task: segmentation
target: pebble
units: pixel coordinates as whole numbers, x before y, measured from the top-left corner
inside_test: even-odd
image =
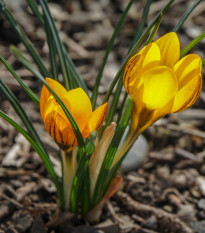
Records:
[[[205,226],[205,220],[201,221],[191,223],[191,226],[194,231],[195,232],[200,233],[204,233],[205,231],[204,232]]]
[[[200,199],[197,205],[198,205],[199,208],[205,210],[205,199],[203,198],[204,199]]]
[[[202,194],[205,196],[205,178],[201,176],[199,176],[198,178],[197,176],[197,181],[196,181],[199,186],[199,188]]]
[[[129,151],[127,155],[122,163],[122,168],[123,172],[129,172],[138,168],[143,162],[147,155],[148,151],[148,143],[146,139],[143,135],[140,135],[133,145],[131,149]]]

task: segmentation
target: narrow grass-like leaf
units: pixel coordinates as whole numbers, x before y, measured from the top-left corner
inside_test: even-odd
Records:
[[[85,151],[86,152],[80,152],[83,153],[79,162],[77,171],[76,172],[73,183],[70,199],[70,208],[72,212],[77,213],[79,206],[79,200],[83,193],[82,187],[83,189],[83,183],[84,179],[88,179],[84,176],[87,174],[88,176],[89,174],[87,170],[89,165],[89,161],[91,156],[93,152],[95,147],[93,143],[90,143],[87,147]]]
[[[22,80],[16,73],[13,69],[4,58],[0,55],[0,60],[8,70],[19,83],[23,88],[25,91],[34,102],[39,106],[39,99],[34,93]]]
[[[63,48],[67,63],[70,71],[72,75],[74,81],[77,83],[78,87],[80,87],[87,93],[88,97],[89,95],[88,89],[80,75],[77,70],[75,65],[67,52],[65,46]]]
[[[48,154],[43,143],[42,142],[31,121],[16,97],[4,82],[0,79],[0,91],[3,92],[14,109],[15,111],[22,121],[30,134],[39,145],[44,151],[48,158]]]
[[[50,76],[50,74],[46,67],[45,66],[40,56],[34,47],[25,34],[21,29],[17,23],[13,16],[5,4],[3,0],[0,0],[0,10],[4,13],[5,17],[9,20],[10,23],[17,33],[22,42],[38,67],[41,73],[46,77],[46,76]]]
[[[178,32],[182,26],[185,21],[191,13],[197,6],[202,0],[197,0],[193,5],[193,6],[188,9],[182,17],[176,26],[174,27],[173,32]]]
[[[122,91],[123,83],[123,79],[121,78],[118,83],[117,86],[117,87],[114,93],[112,102],[111,103],[109,111],[107,115],[105,128],[112,122],[115,114],[116,114],[120,96],[122,92],[120,91]]]
[[[14,47],[12,47],[12,52],[13,50],[23,64],[38,78],[38,80],[42,82],[47,88],[57,101],[58,102],[65,113],[69,121],[70,122],[73,129],[78,142],[79,147],[83,148],[85,147],[83,138],[77,124],[67,108],[60,98],[58,96],[50,87],[47,83],[44,78],[35,68],[23,55],[21,52]]]
[[[83,202],[82,211],[82,216],[85,216],[87,214],[91,207],[90,189],[90,181],[89,166],[88,166],[86,171],[85,176],[83,180],[83,185],[82,189],[83,187],[82,198]]]
[[[35,2],[32,0],[26,0],[28,4],[33,12],[37,17],[41,23],[41,24],[45,26],[44,23],[45,23],[44,20],[43,16],[40,11],[39,11],[37,6]]]
[[[55,42],[56,47],[59,58],[61,69],[63,76],[64,82],[67,89],[68,91],[70,88],[71,84],[71,80],[69,76],[69,72],[67,67],[66,65],[65,58],[63,50],[63,44],[59,36],[59,34],[54,22],[54,21],[49,10],[46,0],[39,0],[45,16],[44,19],[48,22],[44,25],[49,25],[53,38],[53,39]]]
[[[45,153],[35,140],[18,124],[14,121],[7,115],[2,111],[0,109],[0,117],[4,118],[9,124],[10,124],[24,136],[32,146],[37,153],[38,153],[44,164],[54,183],[56,187],[57,192],[61,208],[63,208],[64,203],[63,202],[63,198],[62,189],[58,180],[58,178],[55,172],[52,164],[50,160],[46,155]]]
[[[115,134],[110,145],[108,149],[99,174],[97,181],[96,186],[93,197],[94,197],[93,203],[93,207],[96,206],[101,199],[105,192],[107,187],[106,179],[108,179],[107,175],[108,176],[111,165],[118,147],[123,135],[129,121],[130,117],[130,113],[132,105],[132,99],[129,99],[127,102],[126,107],[120,121],[118,126],[117,127]],[[106,185],[106,189],[105,187]]]
[[[142,34],[143,31],[147,24],[147,20],[150,8],[152,1],[153,0],[147,0],[147,2],[144,8],[144,9],[142,17],[140,24],[137,29],[134,35],[133,40],[131,44],[130,49],[134,48],[133,47],[136,43]]]
[[[58,77],[58,69],[57,58],[55,42],[52,35],[51,30],[47,22],[48,21],[45,21],[46,25],[45,26],[47,38],[47,41],[49,49],[49,56],[51,68],[52,78],[53,78],[58,81],[59,80]]]
[[[158,20],[154,26],[150,34],[150,35],[145,43],[145,45],[146,45],[151,42],[152,42],[153,38],[155,35],[160,25],[162,18],[163,14],[161,14],[158,19]]]
[[[23,65],[30,71],[32,72],[30,73],[33,73],[35,77],[41,81],[45,80],[44,79],[44,75],[43,77],[42,75],[29,60],[24,56],[22,52],[13,45],[12,46],[11,44],[10,49],[12,52]]]
[[[103,101],[103,103],[107,102],[113,90],[113,89],[121,76],[123,74],[125,66],[128,60],[135,54],[137,50],[148,34],[153,27],[157,22],[160,16],[166,12],[168,8],[172,5],[175,0],[170,0],[166,5],[158,14],[149,26],[144,32],[136,43],[133,47],[128,53],[122,64],[115,77],[111,84]]]
[[[98,91],[100,83],[104,69],[105,66],[110,52],[115,40],[118,33],[126,17],[128,12],[134,1],[135,0],[130,0],[127,6],[119,20],[119,21],[116,26],[114,31],[107,48],[103,61],[98,73],[94,87],[92,96],[91,100],[93,109],[95,108],[98,94]]]
[[[203,32],[203,33],[191,41],[185,48],[181,50],[180,54],[180,58],[184,57],[190,50],[202,40],[205,36],[205,32]]]
[[[63,49],[64,55],[66,59],[66,65],[72,80],[71,85],[72,83],[74,84],[73,87],[80,87],[89,95],[87,87],[81,77],[76,68],[76,67],[73,62],[66,50],[65,46],[63,44]],[[33,11],[34,14],[36,14],[45,30],[45,22],[43,17],[41,17],[41,14],[38,9],[36,3],[32,0],[27,0],[27,1],[29,5]],[[39,16],[40,14],[40,18]]]
[[[124,107],[125,104],[128,96],[128,94],[126,91],[124,94],[124,97],[121,105],[120,108],[117,113],[118,117],[116,123],[118,125],[122,116]]]
[[[205,64],[205,60],[202,61],[202,66],[204,66]]]
[[[137,41],[141,35],[147,23],[147,19],[149,12],[150,7],[152,2],[152,0],[147,0],[147,2],[143,12],[142,19],[140,24],[136,31],[134,36],[133,39],[132,44],[131,42],[130,50],[132,50]],[[109,122],[105,125],[107,126],[112,121],[115,111],[117,108],[117,100],[119,100],[119,93],[122,89],[122,83],[118,86],[117,90],[119,91],[114,92],[113,100],[110,109],[111,109],[109,115],[108,113],[107,121],[105,122]],[[123,102],[121,108],[121,110],[123,110],[123,106],[125,102]],[[120,88],[119,86],[121,86],[121,90]],[[116,98],[115,96],[116,94]],[[121,112],[122,114],[122,111]]]

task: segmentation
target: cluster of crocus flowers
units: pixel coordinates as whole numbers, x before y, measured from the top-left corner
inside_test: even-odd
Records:
[[[180,59],[180,44],[176,33],[171,32],[166,34],[154,42],[150,43],[143,48],[134,56],[129,60],[126,66],[123,79],[124,83],[124,87],[133,100],[133,104],[131,116],[131,128],[130,133],[124,145],[117,153],[115,157],[114,164],[121,158],[127,149],[131,146],[138,136],[142,132],[160,118],[168,114],[178,112],[186,109],[192,105],[199,96],[202,86],[202,79],[201,75],[202,59],[196,54],[190,54]]]
[[[98,130],[103,123],[107,114],[108,108],[108,104],[106,103],[97,108],[95,111],[92,111],[92,106],[89,98],[85,92],[80,88],[73,89],[68,91],[58,82],[50,78],[46,78],[46,81],[48,84],[64,103],[70,112],[76,122],[84,139],[88,137],[92,131]],[[78,144],[77,139],[70,123],[61,107],[53,96],[48,90],[45,85],[43,86],[40,98],[40,107],[41,115],[45,125],[45,127],[48,132],[53,139],[59,146],[62,150],[66,151],[70,151],[74,149]]]

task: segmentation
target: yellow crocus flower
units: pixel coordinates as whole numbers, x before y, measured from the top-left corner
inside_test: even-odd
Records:
[[[85,92],[80,88],[78,88],[68,91],[58,82],[50,78],[46,78],[46,81],[48,84],[55,92],[63,102],[66,106],[75,120],[84,139],[88,137],[92,131],[98,130],[103,123],[107,114],[108,108],[108,104],[106,103],[97,108],[93,113],[92,106],[89,98]],[[75,135],[71,125],[64,112],[58,103],[48,90],[44,84],[41,92],[40,101],[40,107],[41,115],[45,125],[46,129],[50,135],[63,151],[70,151],[74,149],[78,144],[77,139]]]
[[[137,54],[129,60],[126,66],[124,74],[124,85],[126,90],[132,97],[134,101],[132,115],[131,113],[132,130],[138,130],[142,131],[152,124],[157,120],[167,114],[181,111],[191,106],[199,96],[202,86],[201,68],[202,64],[201,58],[196,54],[190,54],[180,59],[180,44],[176,33],[170,32],[165,35],[154,42],[147,45]]]
[[[138,136],[142,132],[160,118],[167,114],[181,111],[191,106],[199,96],[202,86],[202,78],[201,74],[202,60],[197,54],[190,54],[180,59],[180,43],[177,34],[172,32],[166,34],[154,42],[148,44],[129,60],[125,68],[123,80],[125,89],[132,98],[133,100],[133,104],[131,116],[131,129],[128,137],[124,144],[117,153],[113,162],[113,166],[123,155],[134,142]]]

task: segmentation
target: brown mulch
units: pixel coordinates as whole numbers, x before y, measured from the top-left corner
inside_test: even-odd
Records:
[[[24,138],[2,119],[0,117],[0,233],[42,233],[46,232],[59,233],[98,233],[123,233],[127,232],[134,233],[205,233],[205,121],[205,93],[203,88],[200,98],[193,107],[181,113],[171,115],[160,120],[143,134],[149,142],[149,153],[144,163],[139,169],[123,175],[123,185],[120,190],[104,207],[100,222],[91,224],[78,216],[74,216],[70,213],[62,213],[58,207],[55,189],[39,157]],[[71,57],[77,66],[88,87],[92,88],[109,39],[127,1],[118,0],[108,1],[96,1],[92,0],[70,1],[50,1],[50,7],[62,37]],[[141,0],[135,2],[116,41],[105,70],[100,90],[99,105],[126,53],[133,34],[139,22],[145,2]],[[21,102],[37,129],[49,151],[57,172],[60,176],[60,165],[57,148],[45,131],[40,117],[39,110],[36,106],[25,94],[17,83],[0,63],[0,75]],[[23,67],[10,52],[9,47],[12,43],[26,53],[26,51],[2,15],[0,13],[0,54],[6,58],[16,71],[35,92],[39,94],[42,86],[33,78],[32,74]],[[16,6],[12,0],[9,6],[28,36],[35,45],[44,61],[48,65],[48,49],[45,43],[45,36],[37,20],[31,14],[24,1],[20,0]],[[205,30],[204,17],[205,5],[203,1],[189,17],[179,33],[182,47]],[[164,17],[157,36],[162,35],[171,30],[186,9],[192,5],[195,1],[179,0],[170,9]],[[19,123],[20,121],[4,96],[0,92],[0,108]],[[167,1],[153,1],[149,21],[153,18]],[[204,58],[205,44],[204,40],[192,50]]]

